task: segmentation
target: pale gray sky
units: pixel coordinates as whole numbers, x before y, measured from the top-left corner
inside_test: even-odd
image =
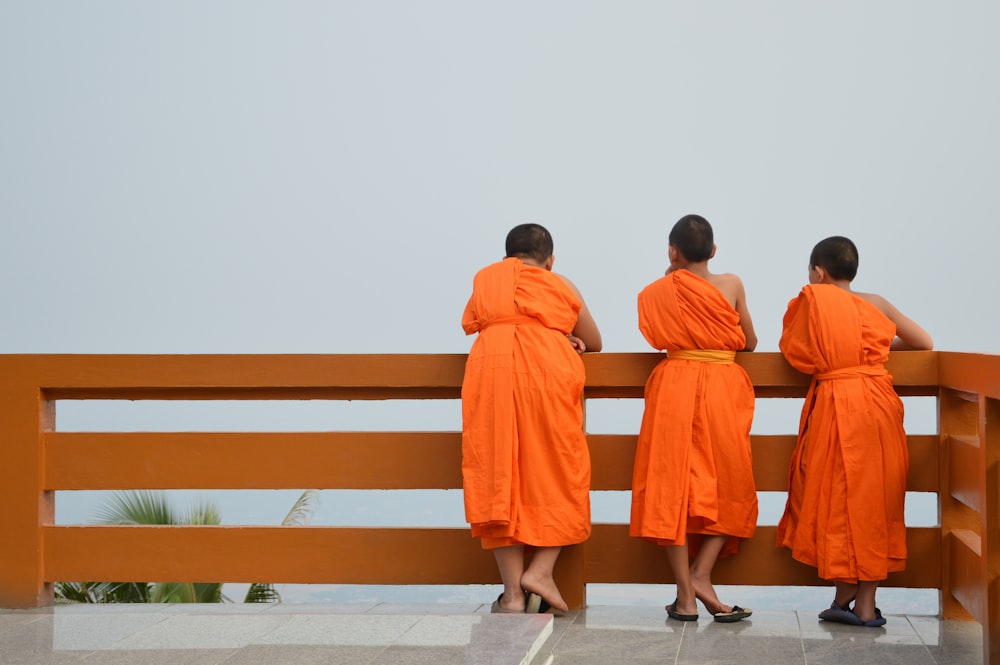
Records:
[[[636,293],[665,270],[668,229],[685,212],[702,213],[715,225],[719,249],[713,268],[743,277],[762,351],[775,351],[785,306],[805,282],[808,251],[822,237],[843,233],[858,242],[862,260],[857,289],[880,292],[931,332],[942,350],[1000,352],[994,264],[1000,241],[1000,88],[996,82],[1000,4],[986,0],[623,2],[491,2],[443,1],[287,2],[174,0],[169,2],[2,0],[0,15],[0,352],[143,353],[451,353],[470,348],[459,322],[475,270],[501,256],[507,229],[528,220],[548,226],[556,240],[557,269],[577,282],[604,333],[606,352],[650,350],[636,329]],[[405,495],[378,509],[327,492],[317,523],[370,523],[391,514],[406,523],[461,522],[461,497],[431,493],[416,507]],[[268,428],[269,411],[233,404],[185,410],[186,429]],[[290,490],[249,505],[243,492],[223,508],[228,521],[279,521],[298,493]],[[340,405],[291,405],[279,429],[342,427]],[[590,418],[618,431],[637,431],[641,404],[590,406]],[[456,403],[421,410],[399,428],[426,428],[424,417],[456,425]],[[60,495],[61,520],[86,521],[95,499]],[[595,502],[595,520],[628,519],[626,496]],[[756,420],[796,424],[794,409],[778,417],[767,404]],[[163,407],[139,403],[143,430]],[[74,427],[74,404],[60,405],[60,425]],[[131,418],[116,413],[104,420],[127,430]],[[166,410],[167,429],[179,421]]]
[[[845,233],[858,243],[863,260],[856,288],[880,292],[932,332],[941,350],[1000,352],[993,263],[1000,239],[1000,86],[995,85],[1000,5],[985,1],[711,2],[125,2],[5,1],[0,6],[0,176],[0,352],[466,352],[470,343],[458,325],[475,269],[500,257],[506,230],[531,220],[548,226],[556,238],[556,268],[578,283],[603,330],[607,352],[648,350],[636,328],[635,295],[665,269],[667,229],[685,212],[701,212],[715,225],[719,249],[714,268],[743,276],[762,351],[775,351],[785,305],[805,281],[808,250],[823,236]]]

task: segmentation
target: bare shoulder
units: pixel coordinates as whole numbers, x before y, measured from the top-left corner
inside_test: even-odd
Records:
[[[725,286],[742,285],[741,279],[736,275],[732,273],[709,274],[709,281],[721,288]]]
[[[888,300],[877,294],[852,291],[853,294],[858,297],[867,301],[879,309],[884,312],[888,308],[889,304]]]
[[[742,280],[736,275],[732,273],[711,274],[709,281],[724,294],[731,304],[735,304],[742,299],[744,289]]]
[[[720,280],[720,283],[731,284],[742,286],[742,281],[738,275],[731,273],[722,273],[714,276]]]
[[[877,294],[853,292],[857,296],[865,300],[874,306],[892,321],[896,326],[896,333],[897,337],[892,344],[893,350],[929,350],[933,348],[933,340],[930,334],[919,325],[899,310],[885,298]]]

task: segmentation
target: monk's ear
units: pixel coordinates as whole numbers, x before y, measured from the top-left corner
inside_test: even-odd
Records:
[[[674,264],[679,258],[679,253],[677,249],[671,244],[668,248],[668,257],[671,264]]]
[[[717,250],[717,245],[713,243],[713,247],[709,257],[709,259],[714,258],[715,255]]]
[[[555,258],[554,255],[550,255],[546,261],[543,266],[547,271],[551,271],[553,267]]]

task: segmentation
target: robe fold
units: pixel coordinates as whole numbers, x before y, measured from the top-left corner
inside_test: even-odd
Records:
[[[790,463],[788,500],[777,530],[777,545],[789,548],[794,558],[816,568],[821,579],[848,582],[884,580],[890,572],[904,570],[906,554],[904,505],[909,456],[903,426],[903,406],[884,367],[895,332],[895,324],[868,301],[834,285],[809,285],[788,305],[779,346],[786,360],[799,371],[814,375],[801,414],[797,443]]]
[[[645,385],[645,406],[638,439],[633,473],[630,535],[663,545],[688,545],[693,557],[700,540],[699,534],[730,536],[720,556],[736,554],[740,539],[754,535],[757,518],[757,498],[752,467],[750,432],[755,403],[753,387],[744,369],[731,361],[736,352],[745,348],[746,340],[737,311],[714,285],[688,271],[675,271],[647,286],[638,296],[639,328],[652,347],[667,351],[667,357],[656,365]]]
[[[461,324],[467,334],[478,333],[468,356],[462,388],[462,465],[465,513],[473,534],[486,549],[509,545],[560,546],[583,542],[590,536],[590,458],[583,427],[582,395],[586,376],[582,360],[566,337],[575,326],[582,303],[572,289],[556,274],[510,257],[477,272]]]

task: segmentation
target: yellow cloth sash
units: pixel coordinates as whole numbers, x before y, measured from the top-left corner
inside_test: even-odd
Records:
[[[830,371],[816,374],[814,378],[819,381],[880,376],[885,376],[889,373],[881,363],[876,365],[867,365],[835,369]]]
[[[736,352],[731,350],[713,350],[691,349],[684,349],[680,350],[669,350],[667,354],[669,359],[689,360],[715,364],[732,364],[735,359]]]
[[[534,317],[523,315],[511,315],[493,318],[480,325],[480,332],[489,327],[507,325],[535,325],[544,326],[540,320]]]

